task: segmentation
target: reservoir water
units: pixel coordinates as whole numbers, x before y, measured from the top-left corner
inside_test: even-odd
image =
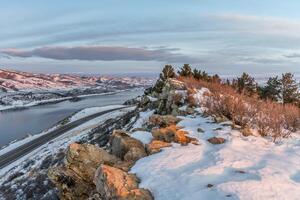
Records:
[[[12,141],[21,139],[25,137],[29,134],[37,134],[41,132],[46,129],[50,128],[60,121],[69,116],[75,112],[88,107],[102,106],[122,104],[127,100],[138,96],[142,94],[144,90],[134,90],[130,91],[126,91],[114,94],[102,95],[87,97],[81,100],[76,102],[64,101],[59,103],[43,105],[31,107],[27,109],[21,110],[17,110],[5,112],[0,112],[0,147],[9,143]]]

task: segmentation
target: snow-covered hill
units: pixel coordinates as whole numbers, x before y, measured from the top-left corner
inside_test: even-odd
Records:
[[[89,87],[102,85],[121,86],[147,86],[153,84],[154,80],[150,78],[134,77],[110,77],[106,76],[101,77],[97,76],[83,76],[60,74],[39,74],[23,72],[10,70],[6,70],[0,69],[0,90],[6,91],[33,90],[58,89],[74,88],[83,87]]]
[[[38,74],[23,72],[8,70],[0,70],[0,110],[4,110],[27,107],[41,104],[57,102],[58,101],[74,99],[78,101],[78,98],[93,95],[116,92],[123,90],[138,88],[144,88],[153,85],[155,79],[151,78],[137,77],[126,77],[104,76],[84,76],[60,74]]]

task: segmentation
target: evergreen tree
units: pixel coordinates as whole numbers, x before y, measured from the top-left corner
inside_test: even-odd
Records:
[[[199,80],[202,79],[202,75],[201,72],[202,74],[201,70],[197,70],[196,67],[193,71],[193,75],[195,79]]]
[[[278,77],[278,76],[274,77],[271,77],[269,78],[265,87],[259,87],[259,93],[262,99],[268,99],[274,101],[278,101],[280,99],[281,93],[281,82]]]
[[[159,93],[161,92],[165,82],[168,78],[175,78],[176,75],[173,67],[171,66],[173,65],[165,65],[165,66],[160,74],[159,78],[156,83],[154,87],[154,90]]]
[[[285,103],[299,103],[300,99],[299,89],[299,85],[296,81],[291,73],[284,73],[286,74],[282,74],[281,82],[282,102]]]
[[[243,73],[241,77],[237,79],[237,88],[238,92],[243,93],[245,93],[251,96],[256,93],[257,89],[257,85],[254,78],[249,75],[250,74],[244,73]]]
[[[218,74],[216,74],[211,77],[212,82],[219,83],[221,83],[221,79]]]
[[[191,67],[190,68],[189,64],[184,64],[182,68],[180,68],[180,70],[178,72],[179,75],[184,77],[188,77],[193,76],[193,73]]]

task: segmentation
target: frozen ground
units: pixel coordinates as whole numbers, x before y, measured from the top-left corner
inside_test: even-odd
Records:
[[[230,126],[213,123],[211,119],[199,115],[196,117],[182,117],[183,120],[178,124],[192,136],[200,141],[200,145],[189,144],[188,146],[183,146],[176,144],[169,148],[165,148],[162,152],[144,158],[138,161],[131,171],[141,178],[141,187],[150,189],[156,200],[184,200],[217,199],[241,199],[245,200],[256,199],[284,199],[295,200],[300,198],[300,139],[299,134],[294,134],[292,138],[287,139],[277,144],[265,138],[252,136],[248,137],[244,137],[238,130],[232,130]],[[226,138],[226,143],[219,145],[214,145],[207,142],[207,139],[214,136]],[[198,132],[198,128],[204,129],[204,133]]]

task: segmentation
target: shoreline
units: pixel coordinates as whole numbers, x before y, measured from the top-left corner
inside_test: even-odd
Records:
[[[64,101],[80,99],[79,100],[90,97],[97,96],[111,95],[127,91],[137,90],[141,90],[143,88],[130,88],[132,89],[127,89],[114,91],[101,93],[90,94],[86,94],[75,96],[66,97],[53,99],[44,100],[31,102],[27,104],[23,105],[13,105],[0,107],[0,113],[5,112],[11,112],[21,110],[28,109],[32,107],[37,106],[46,105],[59,103]]]

